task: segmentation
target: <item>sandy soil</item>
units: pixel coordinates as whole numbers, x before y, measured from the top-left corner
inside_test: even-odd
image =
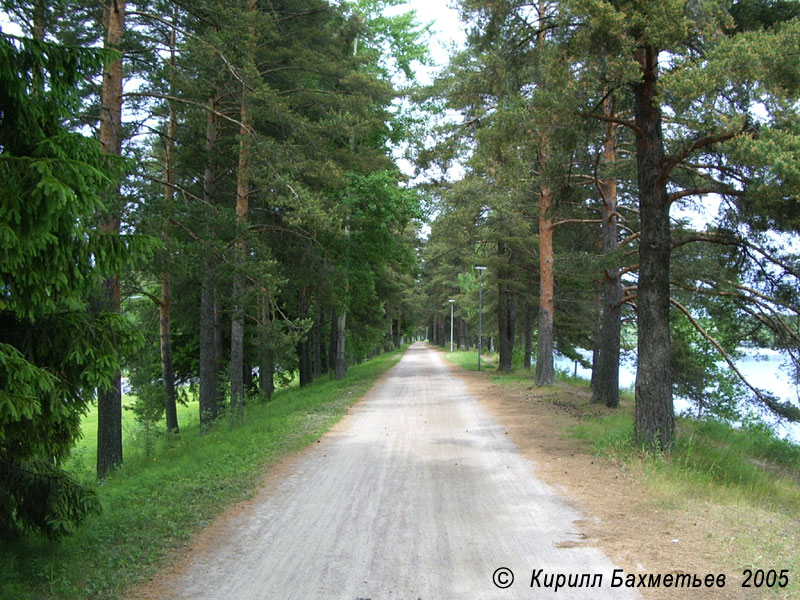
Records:
[[[720,541],[734,538],[721,533],[721,529],[736,526],[724,521],[724,514],[707,515],[702,505],[664,507],[651,499],[644,485],[617,465],[588,453],[581,441],[570,438],[564,433],[569,426],[577,423],[577,415],[607,410],[590,403],[589,392],[571,386],[559,385],[554,388],[525,387],[520,389],[492,384],[484,373],[471,372],[452,365],[451,371],[467,384],[469,392],[498,420],[521,453],[534,463],[537,476],[557,489],[584,518],[576,524],[586,537],[583,542],[598,546],[627,573],[671,573],[726,574],[726,588],[693,590],[664,589],[640,590],[644,597],[658,600],[692,598],[763,598],[765,592],[741,589],[741,568],[727,560],[727,548]]]
[[[414,600],[553,598],[596,599],[638,597],[626,589],[609,589],[611,574],[615,566],[634,568],[633,556],[649,569],[662,566],[632,547],[616,546],[604,529],[606,516],[585,500],[595,496],[591,482],[579,488],[577,501],[567,501],[561,487],[571,488],[580,478],[555,476],[561,470],[568,477],[582,460],[549,431],[553,424],[519,410],[524,399],[513,399],[488,387],[484,379],[450,369],[437,352],[418,344],[317,444],[270,475],[255,499],[232,507],[223,518],[198,536],[177,565],[131,595],[137,598],[279,599]],[[532,589],[528,586],[534,568],[545,574],[603,573],[603,589]],[[606,494],[628,491],[630,484],[607,464],[598,472],[586,457],[587,480],[607,473],[616,483],[602,486]],[[517,578],[509,589],[498,589],[491,578],[499,567],[511,568]],[[550,440],[530,444],[527,419]],[[658,535],[670,539],[676,535],[668,527]],[[599,547],[609,548],[611,560]]]

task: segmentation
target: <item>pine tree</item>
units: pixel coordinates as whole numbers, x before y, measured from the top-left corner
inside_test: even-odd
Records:
[[[760,103],[776,118],[776,108],[797,98],[797,69],[778,56],[775,49],[796,44],[798,21],[790,21],[772,28],[743,31],[741,19],[737,28],[725,2],[693,3],[677,0],[659,3],[609,2],[567,2],[574,23],[582,23],[572,31],[583,49],[584,65],[606,64],[603,84],[626,94],[633,103],[633,119],[611,118],[595,113],[595,118],[613,121],[628,128],[635,135],[640,226],[638,277],[635,296],[638,316],[638,359],[636,393],[636,434],[645,445],[668,449],[674,437],[674,420],[672,400],[670,310],[670,259],[673,247],[669,207],[683,199],[717,193],[732,199],[753,197],[753,184],[760,178],[748,164],[756,155],[731,153],[729,149],[746,147],[754,138],[774,130],[773,124],[756,115],[753,108]],[[760,158],[780,165],[793,143],[787,138]],[[667,73],[662,60],[669,55],[670,67]],[[791,181],[785,177],[776,189]],[[753,126],[759,121],[765,128]],[[688,310],[683,314],[693,320]],[[753,179],[744,187],[741,182]]]

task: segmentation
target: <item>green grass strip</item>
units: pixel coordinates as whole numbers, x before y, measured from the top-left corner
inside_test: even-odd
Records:
[[[169,562],[168,557],[182,547],[191,534],[214,519],[230,504],[252,495],[266,469],[288,455],[312,443],[344,415],[349,407],[359,399],[379,376],[399,361],[403,352],[395,351],[350,368],[345,379],[336,382],[325,378],[303,388],[281,390],[270,403],[261,404],[254,402],[246,407],[245,422],[235,428],[223,419],[208,433],[202,434],[197,425],[182,428],[180,437],[164,437],[150,456],[142,452],[131,452],[132,458],[98,488],[103,506],[103,513],[92,518],[74,534],[56,543],[36,536],[5,544],[0,549],[0,598],[30,599],[51,598],[115,598]]]

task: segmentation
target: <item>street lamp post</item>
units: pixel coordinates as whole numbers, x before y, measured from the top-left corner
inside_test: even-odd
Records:
[[[455,300],[453,299],[449,299],[450,307],[450,353],[453,354],[453,308]]]
[[[488,268],[485,266],[476,266],[475,269],[479,271],[479,321],[478,344],[478,371],[481,371],[481,362],[482,340],[482,273]]]

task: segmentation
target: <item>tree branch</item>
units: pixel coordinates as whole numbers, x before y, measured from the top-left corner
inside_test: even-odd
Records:
[[[700,334],[713,345],[739,379],[748,387],[763,404],[779,415],[790,420],[797,421],[800,413],[797,408],[787,403],[780,403],[774,398],[767,396],[749,382],[739,370],[729,355],[715,339],[705,331],[703,327],[697,322],[683,305],[673,298],[669,301],[681,311]]]
[[[123,94],[124,97],[146,97],[162,99],[198,107],[217,116],[242,127],[247,128],[249,132],[253,132],[252,128],[238,120],[218,111],[212,109],[206,104],[193,101],[186,99],[164,94],[153,92],[128,92]]]
[[[679,154],[665,158],[662,164],[662,171],[658,182],[662,184],[665,183],[674,168],[696,151],[721,142],[728,141],[743,131],[744,127],[743,125],[732,130],[719,134],[708,135],[697,140],[682,150]]]
[[[636,125],[634,121],[592,113],[579,112],[578,115],[585,118],[591,118],[605,122],[617,124],[625,127],[633,131],[638,138],[644,135],[644,133],[642,129]]]
[[[715,193],[729,195],[742,195],[742,192],[741,192],[729,187],[724,188],[714,185],[708,185],[706,186],[699,186],[679,191],[668,195],[668,201],[671,203],[683,198],[691,196],[710,194]]]
[[[602,223],[602,219],[565,219],[563,220],[552,223],[551,227],[555,228],[554,227],[566,224],[574,223],[593,224],[598,224]]]
[[[179,27],[174,23],[158,15],[151,13],[139,11],[126,11],[127,15],[139,16],[162,23],[188,37],[194,38],[211,49],[216,52],[228,68],[231,73],[243,86],[246,85],[236,68],[220,50],[200,37]]]

